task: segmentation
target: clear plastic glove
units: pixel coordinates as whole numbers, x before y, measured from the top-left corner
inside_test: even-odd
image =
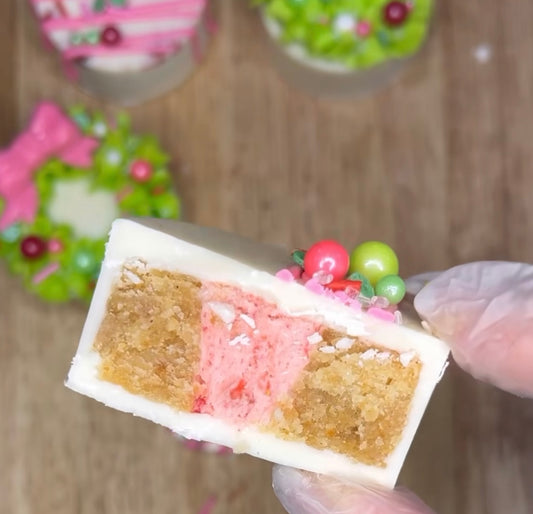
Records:
[[[414,305],[419,314],[437,335],[449,343],[454,358],[460,366],[475,377],[493,384],[502,389],[520,395],[533,397],[533,266],[521,263],[501,262],[477,262],[456,267],[444,272],[416,276],[408,281],[408,290],[415,295]],[[330,478],[276,465],[273,471],[273,487],[278,498],[290,514],[430,514],[434,512],[409,491],[398,489],[390,491],[369,488],[346,483]]]

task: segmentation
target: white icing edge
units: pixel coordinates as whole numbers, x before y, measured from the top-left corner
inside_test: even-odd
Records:
[[[333,300],[316,295],[297,283],[287,283],[271,275],[229,258],[129,220],[116,220],[113,224],[104,262],[78,348],[66,384],[70,388],[104,403],[110,407],[149,419],[187,437],[227,446],[239,451],[285,465],[360,481],[376,482],[386,487],[393,487],[430,397],[446,363],[449,349],[443,342],[424,332],[382,321],[352,310]],[[400,442],[389,458],[385,468],[363,465],[336,453],[314,449],[302,443],[288,442],[250,428],[240,431],[228,424],[205,415],[179,412],[169,406],[133,395],[119,386],[102,381],[96,376],[100,357],[91,347],[105,313],[107,299],[124,262],[133,257],[147,262],[150,266],[194,275],[200,279],[227,282],[276,302],[281,309],[292,315],[314,315],[354,336],[364,336],[376,344],[401,352],[415,351],[423,364],[406,426]]]

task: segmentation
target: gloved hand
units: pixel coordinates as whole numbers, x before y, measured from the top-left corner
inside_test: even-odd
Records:
[[[449,343],[454,358],[459,365],[474,377],[491,383],[502,389],[519,395],[533,397],[533,266],[521,263],[501,262],[477,262],[455,267],[442,273],[420,275],[408,280],[408,291],[415,295],[414,305],[421,318],[427,322],[435,334]],[[273,471],[273,489],[289,514],[432,514],[432,510],[407,490],[387,491],[349,484],[330,478],[276,465]]]

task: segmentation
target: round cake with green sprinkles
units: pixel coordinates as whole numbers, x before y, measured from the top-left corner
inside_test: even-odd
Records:
[[[270,33],[287,49],[291,56],[302,59],[307,59],[307,64],[329,71],[342,71],[365,70],[392,60],[402,59],[410,56],[418,50],[426,37],[434,5],[434,0],[274,0],[258,0],[254,2],[262,7],[264,18]]]
[[[128,117],[121,114],[112,124],[100,113],[91,114],[79,106],[66,113],[53,103],[44,102],[38,105],[28,126],[6,149],[0,150],[0,257],[6,260],[9,270],[20,276],[28,289],[46,301],[61,302],[75,299],[90,300],[104,255],[104,247],[112,221],[122,216],[178,218],[181,203],[172,188],[167,157],[154,137],[133,135]]]

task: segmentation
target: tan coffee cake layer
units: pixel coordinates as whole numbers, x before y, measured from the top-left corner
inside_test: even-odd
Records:
[[[323,353],[319,348],[323,346],[333,346],[341,339],[346,340],[346,335],[326,328],[322,333],[323,341],[310,357],[310,361],[289,397],[280,403],[268,428],[284,439],[302,441],[315,448],[328,449],[348,455],[365,464],[384,466],[386,458],[396,447],[406,423],[411,401],[419,378],[421,362],[414,358],[406,365],[401,363],[399,353],[377,347],[371,343],[356,339],[349,349],[338,349],[333,353]]]
[[[199,360],[200,350],[201,303],[199,298],[200,282],[189,276],[152,269],[148,270],[142,265],[125,267],[107,302],[106,314],[99,330],[94,346],[102,357],[100,372],[101,379],[120,385],[130,392],[187,411],[191,410],[194,397],[193,384]]]
[[[326,328],[321,331],[323,341],[315,346],[310,355],[310,361],[288,397],[279,402],[270,422],[261,428],[287,440],[302,441],[315,448],[332,450],[349,456],[365,464],[382,466],[397,444],[406,423],[411,401],[419,378],[421,363],[416,357],[403,364],[397,352],[377,347],[370,342],[355,338],[351,347],[325,353],[319,349],[324,346],[333,346],[347,335]],[[128,391],[188,412],[192,412],[195,394],[194,387],[200,359],[201,327],[201,283],[192,276],[146,268],[143,263],[125,266],[108,299],[106,313],[94,344],[101,357],[100,378],[122,386]]]

